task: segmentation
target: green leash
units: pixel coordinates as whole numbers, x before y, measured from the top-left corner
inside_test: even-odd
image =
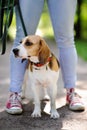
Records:
[[[28,35],[26,29],[22,15],[21,8],[20,7],[19,0],[17,2],[17,4],[19,13],[22,25],[23,30],[26,37]]]
[[[5,54],[6,48],[6,41],[7,37],[8,29],[10,26],[12,21],[14,9],[14,8],[15,3],[18,7],[18,9],[21,21],[23,29],[25,36],[27,36],[27,32],[25,27],[22,15],[20,6],[19,1],[20,0],[0,0],[0,38],[1,48],[0,53],[1,55]]]

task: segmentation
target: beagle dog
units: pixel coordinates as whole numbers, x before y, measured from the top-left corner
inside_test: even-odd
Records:
[[[26,37],[20,42],[20,45],[13,49],[13,54],[14,52],[15,57],[20,57],[22,59],[22,63],[25,59],[28,59],[29,63],[28,68],[28,73],[31,83],[31,88],[33,92],[34,105],[34,109],[32,115],[32,117],[41,117],[40,99],[44,97],[45,92],[47,92],[50,98],[51,104],[51,118],[59,118],[59,115],[56,109],[55,101],[57,93],[57,82],[59,74],[59,71],[60,67],[59,62],[52,52],[51,51],[43,38],[37,35],[30,35]]]

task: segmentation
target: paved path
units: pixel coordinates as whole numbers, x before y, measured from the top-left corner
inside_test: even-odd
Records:
[[[83,100],[85,103],[86,108],[84,112],[71,112],[67,107],[65,104],[65,91],[63,88],[63,84],[61,76],[61,72],[60,75],[58,85],[58,97],[56,102],[57,108],[60,114],[60,119],[56,120],[53,120],[48,117],[50,116],[46,114],[47,112],[48,114],[50,109],[49,106],[49,101],[47,104],[42,115],[41,119],[32,119],[30,115],[32,111],[33,108],[31,107],[34,106],[28,103],[28,105],[25,99],[24,103],[25,103],[23,107],[24,107],[24,112],[22,115],[18,116],[19,115],[15,116],[10,115],[5,112],[5,104],[8,97],[9,92],[8,91],[10,79],[9,78],[9,57],[11,46],[11,44],[10,43],[7,47],[6,55],[0,56],[0,130],[9,130],[9,128],[12,130],[49,130],[87,130],[87,62],[85,62],[81,59],[79,58],[78,62],[77,71],[78,78],[77,82],[77,86],[76,90],[83,98]],[[48,43],[50,47],[56,56],[57,56],[57,52],[58,52],[54,42],[51,45],[49,41],[48,42]],[[44,113],[45,111],[46,113]]]

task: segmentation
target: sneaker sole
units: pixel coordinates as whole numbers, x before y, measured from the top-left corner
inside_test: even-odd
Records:
[[[84,111],[85,109],[85,107],[80,105],[75,105],[74,107],[70,106],[69,107],[70,110],[77,111]]]
[[[7,108],[5,109],[7,113],[15,115],[16,114],[20,114],[24,111],[21,109],[9,109]]]

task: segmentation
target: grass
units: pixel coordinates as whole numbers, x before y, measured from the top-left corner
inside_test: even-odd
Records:
[[[84,60],[87,61],[87,41],[81,40],[76,40],[76,47],[78,55],[79,56]]]

